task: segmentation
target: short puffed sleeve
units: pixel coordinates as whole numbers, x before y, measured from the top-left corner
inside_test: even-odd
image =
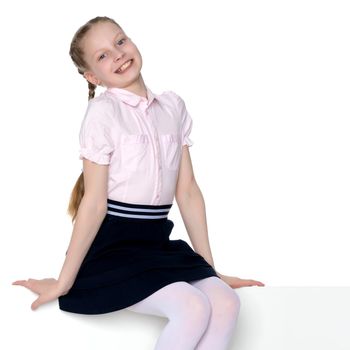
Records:
[[[110,164],[111,156],[114,150],[113,140],[111,136],[111,133],[113,125],[113,112],[114,110],[111,101],[99,99],[93,99],[89,100],[87,109],[83,120],[81,126],[79,137],[80,148],[79,153],[79,159],[86,158],[98,164],[106,165]]]
[[[193,146],[193,141],[191,140],[189,136],[191,132],[193,123],[192,118],[187,109],[184,101],[180,96],[173,92],[173,94],[176,98],[177,102],[177,107],[180,115],[181,121],[182,144],[183,145]]]

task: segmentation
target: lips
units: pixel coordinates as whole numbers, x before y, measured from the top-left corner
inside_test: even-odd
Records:
[[[118,68],[119,69],[126,63],[130,61],[131,61],[131,65],[133,63],[133,59],[130,59],[126,61],[119,66],[114,72],[115,73],[119,74],[123,72],[118,72]]]

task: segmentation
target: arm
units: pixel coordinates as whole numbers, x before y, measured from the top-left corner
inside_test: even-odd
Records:
[[[84,158],[84,194],[80,203],[77,214],[72,235],[63,266],[60,274],[58,280],[52,278],[20,280],[14,281],[12,285],[21,285],[40,295],[32,304],[31,307],[34,311],[42,304],[48,302],[68,293],[74,283],[82,262],[105,216],[107,203],[107,193],[108,166],[102,164],[98,165]]]
[[[216,271],[213,260],[209,243],[204,200],[201,192],[195,180],[190,156],[188,146],[183,146],[182,156],[175,195],[177,203],[187,231],[194,249],[198,253],[213,267],[219,277],[230,286],[233,288],[237,288],[247,286],[264,286],[264,283],[251,279],[245,279],[224,275]]]
[[[175,196],[180,212],[194,250],[199,254],[215,269],[209,241],[204,199],[200,189],[195,179],[194,175],[188,146],[184,146],[183,149]]]
[[[110,159],[115,147],[111,133],[114,126],[113,117],[114,110],[113,105],[109,100],[92,99],[89,102],[87,110],[81,126],[79,137],[80,145],[80,159],[83,159],[84,175],[84,192],[77,213],[71,238],[62,269],[57,280],[53,278],[20,280],[13,282],[14,285],[21,285],[40,295],[32,304],[33,311],[42,304],[55,299],[61,295],[65,295],[72,287],[79,271],[82,263],[106,215],[107,209],[107,195],[108,175]]]
[[[100,165],[83,158],[84,176],[84,195],[79,206],[71,238],[64,263],[58,279],[58,282],[63,291],[67,292],[72,286],[79,270],[82,262],[88,251],[106,214],[107,206],[107,193],[108,165]]]

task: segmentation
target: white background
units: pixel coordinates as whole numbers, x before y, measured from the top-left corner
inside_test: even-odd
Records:
[[[348,242],[350,224],[349,101],[350,62],[349,35],[350,5],[345,1],[175,1],[104,1],[64,2],[24,1],[2,4],[1,39],[1,156],[2,232],[0,236],[1,258],[1,285],[8,298],[0,302],[28,297],[29,292],[10,283],[17,279],[58,277],[72,230],[70,218],[66,212],[71,191],[83,165],[78,158],[78,133],[88,99],[87,83],[77,71],[68,54],[71,40],[78,27],[95,16],[109,16],[119,23],[139,49],[143,58],[142,74],[146,84],[156,93],[170,89],[182,96],[193,119],[191,155],[196,178],[205,199],[210,240],[216,269],[223,274],[260,280],[268,287],[327,287],[350,286]],[[189,240],[175,204],[169,217],[176,223],[171,238]],[[28,300],[28,308],[35,297],[34,293]]]

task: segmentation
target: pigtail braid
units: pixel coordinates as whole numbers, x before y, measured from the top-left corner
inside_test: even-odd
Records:
[[[78,73],[84,76],[84,72],[90,69],[85,59],[82,41],[87,33],[91,30],[96,23],[105,22],[113,23],[115,25],[119,28],[122,29],[120,25],[111,18],[105,16],[103,17],[99,16],[94,18],[93,18],[80,27],[76,32],[73,37],[69,50],[69,54],[74,64],[78,70]],[[75,184],[71,193],[68,208],[68,213],[72,218],[72,222],[74,223],[80,203],[84,194],[85,190],[84,185],[84,177],[82,171]],[[88,83],[88,91],[89,89],[88,100],[89,100],[95,97],[95,92],[97,85],[90,83],[87,79]]]
[[[97,85],[93,84],[89,81],[88,82],[89,94],[88,98],[89,100],[93,98],[94,98],[95,94],[95,92]]]

